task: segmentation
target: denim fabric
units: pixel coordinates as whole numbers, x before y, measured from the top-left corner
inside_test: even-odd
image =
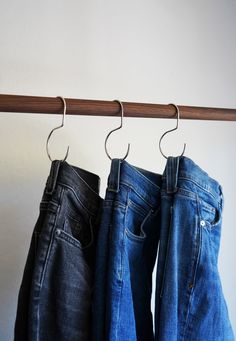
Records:
[[[93,286],[94,260],[101,199],[98,195],[99,187],[99,178],[93,174],[60,161],[53,161],[48,179],[40,206],[40,214],[35,226],[20,289],[15,327],[15,341],[40,341],[53,340],[57,341],[74,340],[91,340],[91,298]]]
[[[222,218],[223,197],[221,186],[191,160],[185,157],[177,158],[169,157],[167,163],[163,177],[163,183],[161,197],[161,230],[156,283],[155,340],[162,341],[230,341],[234,340],[232,329],[230,324],[226,305],[223,294],[217,266]]]
[[[158,222],[159,218],[161,176],[138,168],[118,159],[112,161],[107,190],[102,212],[101,223],[99,230],[98,248],[97,252],[93,314],[94,323],[93,340],[99,341],[104,340],[117,341],[146,340],[144,341],[154,340],[152,315],[150,306],[152,289],[152,273],[156,257],[159,234]]]

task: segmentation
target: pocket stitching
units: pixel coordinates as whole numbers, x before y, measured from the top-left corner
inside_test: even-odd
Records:
[[[146,234],[143,229],[144,226],[146,222],[150,217],[153,214],[158,212],[160,208],[159,208],[155,211],[152,209],[151,208],[145,216],[144,214],[144,218],[141,224],[140,225],[140,233],[143,235],[137,235],[132,232],[126,225],[125,229],[126,235],[132,239],[132,240],[141,242],[145,240],[146,238]]]
[[[73,245],[73,246],[80,247],[78,248],[83,249],[81,242],[63,230],[61,229],[56,229],[55,233],[56,237],[57,238],[65,241]]]
[[[133,233],[126,227],[125,230],[127,237],[133,240],[134,241],[141,242],[145,240],[146,239],[146,235],[142,230],[142,235],[143,233],[142,237],[140,234],[140,236],[136,235]]]
[[[93,244],[94,240],[94,235],[93,228],[91,220],[91,218],[89,219],[88,228],[90,229],[91,237],[89,243],[84,246],[83,246],[81,242],[70,234],[66,232],[65,227],[64,229],[67,220],[65,217],[64,226],[63,224],[63,229],[56,229],[61,232],[56,236],[60,237],[61,233],[62,232],[65,236],[65,238],[61,237],[62,240],[63,238],[66,242],[67,241],[75,246],[77,246],[82,250],[83,250],[89,247]],[[84,227],[82,226],[81,225],[79,230],[80,230]],[[82,223],[78,221],[72,218],[74,220],[79,223]],[[86,228],[85,226],[84,228]]]
[[[144,209],[140,206],[135,203],[130,199],[128,199],[128,203],[127,206],[130,207],[135,210],[135,212],[141,215],[143,216],[141,217],[145,217],[146,213],[146,210]]]
[[[214,207],[203,200],[204,199],[199,198],[200,204],[199,216],[201,220],[205,221],[205,222],[210,230],[215,228],[221,223],[222,219],[222,212],[219,207]],[[204,218],[204,215],[203,210],[205,210],[210,213],[214,213],[214,217],[212,221],[208,221],[210,220]]]

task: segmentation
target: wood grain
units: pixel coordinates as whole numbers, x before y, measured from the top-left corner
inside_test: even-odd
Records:
[[[61,99],[56,97],[25,96],[17,95],[0,94],[0,112],[19,113],[29,113],[52,114],[61,114],[63,109],[63,104]],[[79,99],[65,98],[67,106],[66,115],[73,115],[104,116],[120,116],[120,107],[118,103],[113,101],[97,100]],[[176,118],[176,111],[173,105],[160,104],[142,103],[122,102],[123,104],[125,117],[156,118]],[[236,109],[221,108],[207,107],[187,106],[177,104],[180,111],[180,119],[212,120],[236,121]]]

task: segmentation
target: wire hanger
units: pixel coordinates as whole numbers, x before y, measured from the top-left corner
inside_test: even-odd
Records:
[[[161,137],[159,141],[159,149],[162,155],[167,159],[169,158],[163,153],[161,146],[162,138],[163,140],[164,136],[171,132],[172,132],[178,129],[180,114],[178,106],[172,103],[168,104],[171,105],[175,107],[176,108],[177,116],[177,120],[176,127],[165,132]],[[184,146],[182,154],[181,153],[180,157],[184,155],[185,150],[186,146],[186,143],[184,143]]]
[[[123,125],[124,110],[122,102],[118,100],[114,100],[114,101],[119,103],[121,111],[121,122],[119,126],[119,127],[116,128],[110,131],[106,137],[104,145],[105,147],[105,151],[109,159],[112,160],[112,158],[109,154],[107,147],[107,143],[108,139],[112,133],[122,128],[123,126]],[[128,143],[128,146],[127,151],[123,159],[122,160],[122,161],[126,159],[129,153],[130,147],[130,143]]]
[[[64,127],[65,122],[66,108],[66,102],[64,98],[60,96],[58,96],[63,102],[64,107],[63,109],[63,113],[62,122],[60,126],[53,128],[51,132],[49,133],[46,144],[46,149],[48,157],[51,160],[49,161],[53,161],[49,152],[49,141],[54,131],[63,127]],[[67,149],[66,154],[63,160],[60,160],[64,162],[67,158],[68,157],[69,149],[70,148],[68,145]]]

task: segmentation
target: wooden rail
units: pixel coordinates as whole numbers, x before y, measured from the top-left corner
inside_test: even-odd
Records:
[[[63,109],[63,104],[61,99],[56,97],[49,97],[27,96],[16,95],[0,94],[0,112],[19,113],[61,114]],[[73,115],[104,116],[119,116],[120,108],[119,103],[112,101],[77,99],[65,98],[67,106],[66,115]],[[123,104],[125,117],[160,118],[172,118],[176,117],[176,110],[172,105],[143,103],[122,102]],[[180,119],[211,120],[236,121],[236,109],[190,106],[178,105],[180,112]]]

